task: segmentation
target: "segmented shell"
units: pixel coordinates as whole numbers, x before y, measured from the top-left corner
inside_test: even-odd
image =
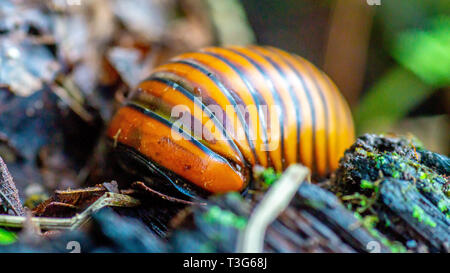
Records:
[[[351,113],[344,99],[334,84],[325,74],[303,58],[272,47],[249,46],[251,47],[206,48],[197,52],[183,54],[174,58],[167,64],[157,67],[150,76],[140,84],[125,106],[120,109],[111,122],[108,132],[109,137],[145,156],[148,160],[173,172],[184,179],[210,192],[238,191],[245,187],[249,179],[252,166],[259,165],[281,171],[293,163],[300,162],[310,168],[313,173],[323,176],[336,168],[340,157],[354,139],[354,131]]]

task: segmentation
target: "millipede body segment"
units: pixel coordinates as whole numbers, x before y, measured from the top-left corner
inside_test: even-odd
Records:
[[[206,48],[197,52],[179,55],[166,64],[157,67],[149,77],[141,83],[131,95],[128,101],[116,114],[110,124],[107,134],[114,141],[137,152],[153,166],[160,166],[184,180],[212,193],[243,190],[250,181],[252,166],[272,167],[277,171],[282,171],[291,164],[299,162],[309,167],[315,175],[323,176],[337,168],[339,158],[354,140],[353,123],[349,107],[335,85],[325,74],[303,58],[272,47],[249,46],[249,47]]]

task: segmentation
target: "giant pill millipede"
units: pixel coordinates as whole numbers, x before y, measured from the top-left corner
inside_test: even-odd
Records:
[[[253,166],[273,167],[277,171],[282,171],[291,164],[299,162],[309,167],[315,175],[323,176],[336,169],[339,158],[354,139],[353,123],[350,111],[343,97],[329,78],[309,62],[300,57],[272,47],[249,46],[249,47],[206,48],[197,52],[179,55],[166,64],[158,67],[130,96],[125,106],[120,109],[111,121],[107,134],[113,140],[115,149],[121,151],[133,160],[126,163],[128,169],[140,167],[162,176],[180,191],[188,194],[192,188],[211,193],[243,190],[249,182]],[[174,127],[180,117],[193,123]],[[186,110],[174,118],[173,110],[180,106]],[[200,124],[200,133],[196,130],[192,124]]]

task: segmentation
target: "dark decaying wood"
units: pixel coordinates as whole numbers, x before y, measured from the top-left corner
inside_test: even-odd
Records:
[[[370,246],[375,243],[379,245],[379,252],[389,252],[388,248],[371,235],[358,221],[338,200],[333,194],[315,185],[304,183],[300,188],[289,206],[268,228],[266,232],[264,250],[266,252],[315,252],[332,253],[371,252]],[[222,252],[236,251],[235,247],[238,239],[238,234],[243,231],[219,219],[210,218],[211,211],[219,208],[224,215],[231,213],[237,217],[251,217],[251,211],[258,202],[254,202],[250,205],[241,198],[231,195],[213,198],[206,207],[199,207],[193,210],[188,216],[184,215],[185,221],[178,225],[170,237],[173,245],[178,251],[202,251],[207,246],[206,250]],[[218,239],[214,236],[222,233],[222,239]]]
[[[444,214],[431,202],[425,197],[414,187],[407,181],[392,179],[387,179],[381,183],[380,191],[382,202],[389,207],[392,212],[400,217],[408,226],[416,231],[419,236],[425,240],[427,244],[439,251],[450,252],[450,232],[449,234],[450,221],[448,217]]]
[[[371,236],[366,229],[362,227],[360,222],[356,219],[352,213],[347,210],[333,194],[314,185],[310,184],[306,184],[299,188],[298,194],[299,198],[294,201],[300,209],[304,209],[309,212],[312,216],[316,218],[324,225],[328,226],[336,235],[353,248],[358,251],[366,252],[371,242],[378,242],[378,240]],[[380,244],[381,250],[379,250],[387,253],[388,249]]]
[[[398,251],[429,252],[448,252],[450,243],[450,183],[449,179],[450,171],[450,158],[428,151],[413,140],[402,137],[365,134],[358,138],[355,143],[346,152],[340,162],[340,166],[332,180],[330,188],[344,203],[347,207],[357,213],[363,221],[371,219],[373,227],[391,241],[397,241]]]

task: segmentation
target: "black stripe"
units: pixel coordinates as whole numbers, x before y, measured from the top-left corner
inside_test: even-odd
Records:
[[[180,83],[177,83],[169,79],[163,78],[153,75],[149,77],[144,81],[154,81],[162,83],[176,90],[193,102],[203,110],[209,117],[219,129],[220,129],[227,139],[227,141],[231,146],[238,154],[245,164],[246,160],[237,146],[233,139],[230,137],[220,121],[216,117],[213,112],[200,101],[196,99],[194,95],[183,87]]]
[[[201,53],[209,55],[218,59],[225,63],[230,68],[237,73],[246,86],[248,91],[249,91],[261,117],[259,118],[260,122],[260,126],[262,127],[264,136],[264,144],[267,148],[267,139],[268,141],[267,132],[267,127],[264,118],[265,116],[262,114],[260,106],[261,106],[261,99],[266,106],[267,104],[265,101],[260,95],[254,88],[241,68],[234,64],[226,58],[219,54],[214,53],[205,51]],[[266,154],[268,162],[268,166],[271,166],[271,160],[269,151],[266,151]]]
[[[329,148],[328,150],[329,142],[329,128],[328,111],[327,102],[324,95],[322,88],[319,85],[316,79],[312,70],[307,63],[299,57],[295,58],[300,62],[304,64],[304,66],[317,89],[319,90],[319,95],[323,105],[323,109],[325,113],[325,126],[326,130],[325,134],[326,138],[325,145],[326,154],[327,154],[329,158]],[[327,162],[325,172],[328,172],[329,169],[328,158],[326,158],[325,162]]]
[[[310,91],[307,86],[303,78],[303,77],[291,62],[288,58],[276,51],[271,48],[267,49],[274,53],[278,55],[290,68],[296,75],[299,80],[300,81],[310,106],[312,127],[313,127],[312,134],[313,139],[312,144],[313,148],[311,162],[312,162],[312,166],[311,167],[314,173],[317,168],[317,163],[315,159],[316,153],[316,118],[315,109],[312,97]]]
[[[223,93],[227,98],[232,105],[242,125],[243,125],[247,141],[251,149],[255,159],[255,162],[258,163],[259,161],[255,151],[255,148],[250,138],[249,133],[248,124],[246,123],[240,108],[237,103],[233,95],[223,84],[214,74],[194,61],[195,60],[189,60],[183,59],[185,60],[178,60],[171,63],[181,63],[190,66],[195,69],[199,71],[205,75],[212,80]],[[237,94],[233,94],[237,96]]]
[[[299,162],[300,156],[300,145],[301,147],[300,139],[301,117],[300,108],[301,106],[295,93],[294,93],[292,85],[288,79],[288,78],[282,68],[269,56],[258,50],[258,48],[255,48],[255,53],[256,53],[264,58],[269,62],[271,63],[271,65],[275,67],[279,74],[285,81],[287,83],[289,95],[294,102],[294,106],[296,114],[296,123],[297,141],[297,145],[296,162]]]
[[[204,152],[209,156],[214,158],[225,163],[230,166],[234,170],[236,169],[231,165],[229,163],[226,159],[211,150],[203,144],[194,138],[188,133],[181,128],[178,127],[177,132],[181,134],[185,139],[189,141]],[[174,126],[172,122],[162,117],[156,113],[137,104],[132,102],[126,102],[126,106],[134,109],[153,119],[158,121],[172,130],[174,130]]]
[[[167,181],[177,190],[181,193],[192,198],[196,200],[204,200],[204,197],[208,195],[208,191],[202,188],[191,182],[188,184],[183,182],[188,180],[161,165],[158,164],[151,159],[141,153],[136,149],[130,146],[121,143],[117,143],[115,150],[124,154],[119,157],[122,159],[129,157],[141,164],[141,166],[145,166],[146,170],[156,174]],[[157,187],[163,187],[159,183]],[[113,142],[115,140],[111,139],[109,141]],[[144,178],[145,180],[145,173]]]
[[[285,108],[284,104],[278,94],[270,76],[267,73],[265,69],[261,66],[254,60],[245,54],[242,53],[234,49],[228,48],[224,50],[226,50],[230,51],[244,58],[248,61],[256,68],[266,81],[266,82],[269,86],[269,88],[277,105],[281,105],[282,114],[281,112],[279,116],[280,128],[281,142],[280,140],[282,155],[284,152],[284,108]],[[282,167],[284,170],[285,164],[285,163],[282,156]],[[267,140],[267,135],[266,138]]]

